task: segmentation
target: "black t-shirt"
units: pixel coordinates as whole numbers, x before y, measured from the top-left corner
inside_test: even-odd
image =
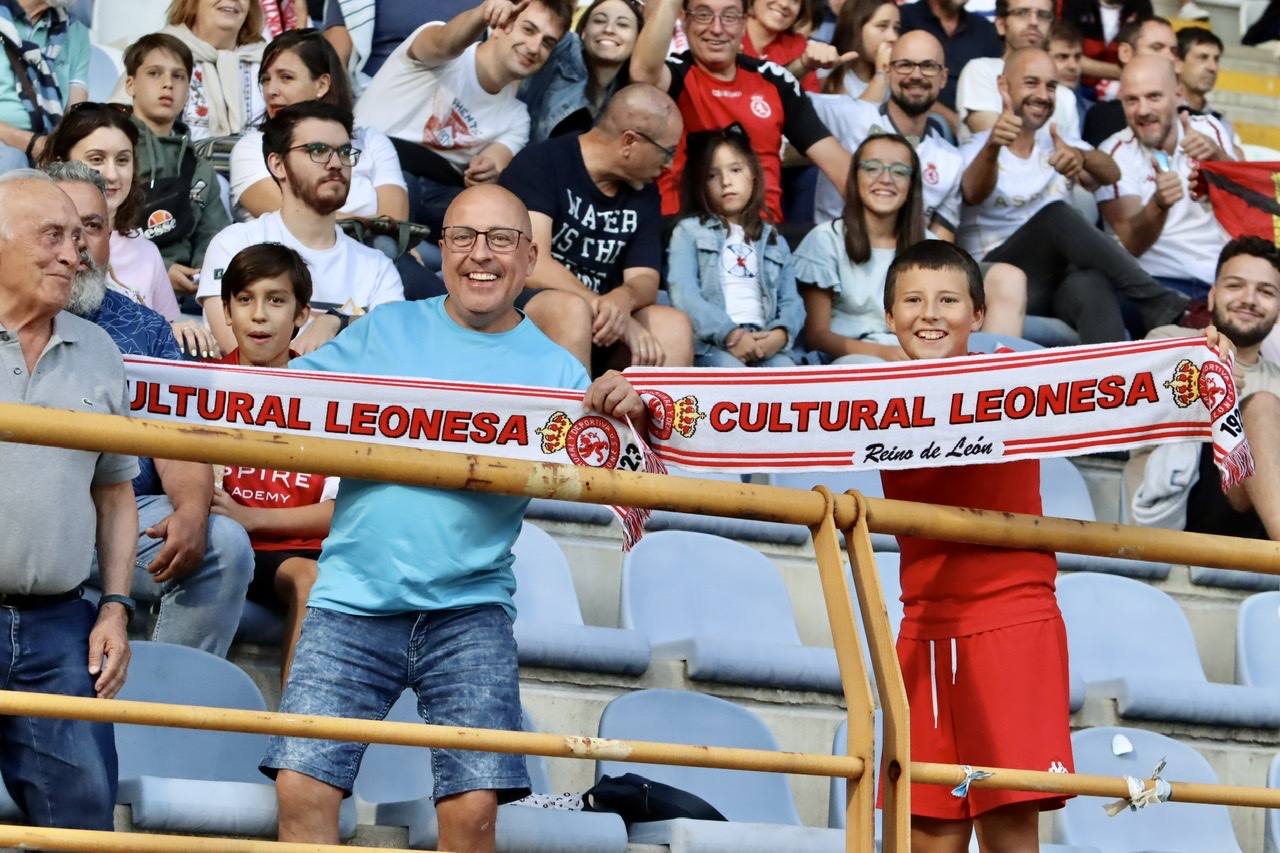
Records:
[[[1124,129],[1127,125],[1122,104],[1117,100],[1099,102],[1089,108],[1085,115],[1082,136],[1083,140],[1095,147],[1100,146],[1107,138]]]
[[[570,270],[585,286],[603,295],[621,284],[623,271],[632,267],[660,269],[661,257],[659,198],[657,187],[651,184],[638,191],[624,184],[613,197],[603,194],[591,179],[584,162],[578,134],[556,137],[521,150],[502,173],[499,183],[521,198],[530,211],[545,214],[552,219],[552,257]]]

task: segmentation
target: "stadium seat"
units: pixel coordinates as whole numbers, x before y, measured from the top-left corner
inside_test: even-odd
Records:
[[[1250,591],[1270,591],[1280,589],[1280,575],[1270,574],[1259,572],[1196,566],[1190,566],[1190,580],[1194,585]]]
[[[1264,847],[1264,853],[1280,853],[1280,809],[1268,809],[1265,814]],[[1280,788],[1280,755],[1276,755],[1270,762],[1267,775],[1267,788]]]
[[[621,618],[623,627],[638,629],[648,637],[654,659],[684,659],[691,679],[792,689],[842,691],[834,649],[802,645],[786,587],[778,569],[763,555],[746,545],[707,534],[668,530],[646,536],[624,558],[622,573]]]
[[[514,629],[521,664],[584,671],[638,675],[648,668],[650,654],[648,639],[638,631],[584,625],[568,561],[557,543],[544,531],[526,520],[513,549],[515,560],[513,568],[517,583],[515,598],[517,613]]]
[[[1078,797],[1068,801],[1064,809],[1053,813],[1054,840],[1061,843],[1093,846],[1103,853],[1129,853],[1133,851],[1161,851],[1165,853],[1236,853],[1240,851],[1226,806],[1169,802],[1134,811],[1126,811],[1109,818],[1096,797]],[[1164,735],[1130,728],[1104,727],[1076,731],[1072,736],[1076,773],[1148,778],[1161,759],[1168,760],[1162,775],[1167,780],[1212,784],[1218,781],[1208,762],[1194,749]]]
[[[1025,317],[1022,334],[1024,338],[1039,344],[1044,347],[1073,346],[1081,343],[1078,333],[1073,328],[1063,321],[1055,317],[1031,315]]]
[[[123,72],[124,68],[120,52],[96,45],[91,45],[89,69],[89,88],[88,97],[89,101],[104,102],[109,100],[117,81]]]
[[[94,0],[90,26],[90,40],[92,44],[110,47],[123,51],[141,35],[161,30],[166,24],[166,13],[171,0]]]
[[[1097,520],[1085,480],[1075,465],[1065,458],[1057,457],[1041,459],[1041,494],[1044,516],[1093,521]],[[1057,553],[1059,570],[1100,572],[1146,579],[1163,579],[1168,577],[1171,568],[1168,564],[1099,556],[1064,553]]]
[[[759,541],[778,544],[801,545],[809,541],[810,533],[804,526],[777,522],[659,510],[655,510],[646,526],[647,531],[678,530],[706,533],[731,539]],[[688,470],[669,466],[668,473],[675,476],[730,482],[743,482],[738,474]]]
[[[1042,345],[1026,339],[1003,334],[984,332],[972,332],[969,338],[969,350],[974,353],[993,353],[998,348],[1002,347],[1020,352],[1042,349]]]
[[[732,851],[736,853],[809,853],[844,850],[844,833],[839,830],[802,827],[785,774],[609,761],[598,761],[595,779],[632,773],[688,791],[704,799],[727,818],[727,822],[684,819],[633,824],[628,831],[633,844],[669,844],[670,853],[692,853],[696,851]],[[771,732],[753,712],[725,700],[688,691],[644,690],[617,697],[604,708],[598,731],[600,737],[771,750],[779,749]]]
[[[280,614],[254,601],[246,600],[235,637],[235,641],[263,645],[279,645],[283,638],[284,624]]]
[[[1071,665],[1082,676],[1090,693],[1116,699],[1120,717],[1226,726],[1274,727],[1280,724],[1280,690],[1213,683],[1206,678],[1188,622],[1177,602],[1165,593],[1140,581],[1092,573],[1079,573],[1058,579],[1058,600],[1066,623]]]
[[[353,789],[363,823],[408,827],[410,848],[435,848],[438,840],[438,825],[432,800],[433,778],[430,750],[415,747],[372,744],[366,751]],[[627,843],[626,829],[618,815],[550,810],[515,804],[499,806],[497,825],[497,851],[536,851],[544,853],[622,853]],[[405,690],[391,708],[386,719],[398,722],[421,722],[414,693]],[[527,765],[533,790],[538,793],[551,793],[545,761],[539,756],[528,756]],[[526,716],[525,729],[534,730]]]
[[[1241,604],[1237,618],[1236,657],[1236,680],[1240,684],[1252,687],[1271,688],[1280,688],[1280,660],[1276,656],[1276,651],[1280,646],[1280,590],[1253,594]]]
[[[845,803],[847,780],[841,777],[832,777],[829,792],[829,804],[828,827],[844,830],[846,826]],[[871,779],[873,786],[878,784],[879,765],[882,754],[883,733],[882,728],[882,712],[878,708],[873,711],[874,721],[874,761],[871,770],[872,774]],[[842,721],[837,728],[833,742],[833,755],[842,756],[848,754],[847,721]],[[875,811],[875,824],[874,837],[878,843],[882,836],[882,811],[878,806]]]
[[[133,826],[149,831],[230,835],[275,836],[278,810],[274,786],[257,770],[267,742],[266,735],[120,724],[115,725],[115,737],[119,761],[119,803],[131,805]],[[133,641],[129,677],[118,698],[125,700],[160,702],[261,711],[267,708],[259,689],[245,672],[226,660],[197,649],[165,643]],[[350,805],[342,811],[342,837],[354,835],[356,810]]]
[[[608,507],[603,505],[541,498],[532,498],[526,513],[527,517],[541,520],[607,526],[615,521],[616,517]]]
[[[848,470],[829,472],[793,472],[773,473],[769,475],[770,485],[808,490],[819,484],[827,485],[836,495],[854,489],[869,497],[880,498],[884,496],[879,472],[875,470]],[[872,532],[871,538],[874,551],[898,551],[897,539],[891,535]]]

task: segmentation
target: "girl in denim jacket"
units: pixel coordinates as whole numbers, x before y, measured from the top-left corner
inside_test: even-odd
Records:
[[[678,222],[668,245],[668,288],[673,304],[689,316],[694,330],[695,365],[711,367],[778,367],[796,364],[790,350],[804,322],[803,304],[797,292],[789,247],[773,226],[764,221],[764,177],[758,160],[740,129],[735,126],[706,135],[704,146],[690,145],[690,158],[683,177],[684,217]]]

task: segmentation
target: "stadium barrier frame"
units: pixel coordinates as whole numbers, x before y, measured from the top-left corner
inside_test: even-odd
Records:
[[[848,558],[883,713],[884,788],[883,851],[910,850],[910,782],[957,785],[966,779],[965,767],[910,761],[908,708],[868,533],[875,532],[1006,547],[1018,547],[1280,574],[1280,543],[871,498],[852,492],[837,496],[823,485],[807,491],[760,485],[616,471],[351,441],[169,423],[0,403],[0,440],[223,464],[235,464],[418,485],[794,523],[810,527],[848,714],[849,756],[761,751],[359,720],[0,691],[0,713],[532,754],[846,777],[846,850],[872,852],[875,795],[866,768],[873,759],[871,686],[860,646],[844,557]],[[251,840],[217,849],[192,843],[222,839],[0,826],[0,844],[39,843],[50,849],[178,851],[212,849],[290,853],[341,848]],[[971,781],[976,786],[1128,799],[1131,793],[1124,778],[978,767],[992,776]],[[1280,789],[1170,782],[1171,800],[1280,809]]]

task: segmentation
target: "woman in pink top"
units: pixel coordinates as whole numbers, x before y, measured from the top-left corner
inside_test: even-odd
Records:
[[[106,199],[111,228],[109,286],[162,314],[171,324],[180,347],[192,356],[212,356],[218,354],[216,342],[201,322],[182,316],[159,249],[136,229],[143,198],[141,187],[134,185],[134,153],[139,131],[129,118],[129,108],[121,105],[84,102],[71,108],[48,139],[41,157],[42,164],[60,161],[80,161],[99,171],[106,183]]]

